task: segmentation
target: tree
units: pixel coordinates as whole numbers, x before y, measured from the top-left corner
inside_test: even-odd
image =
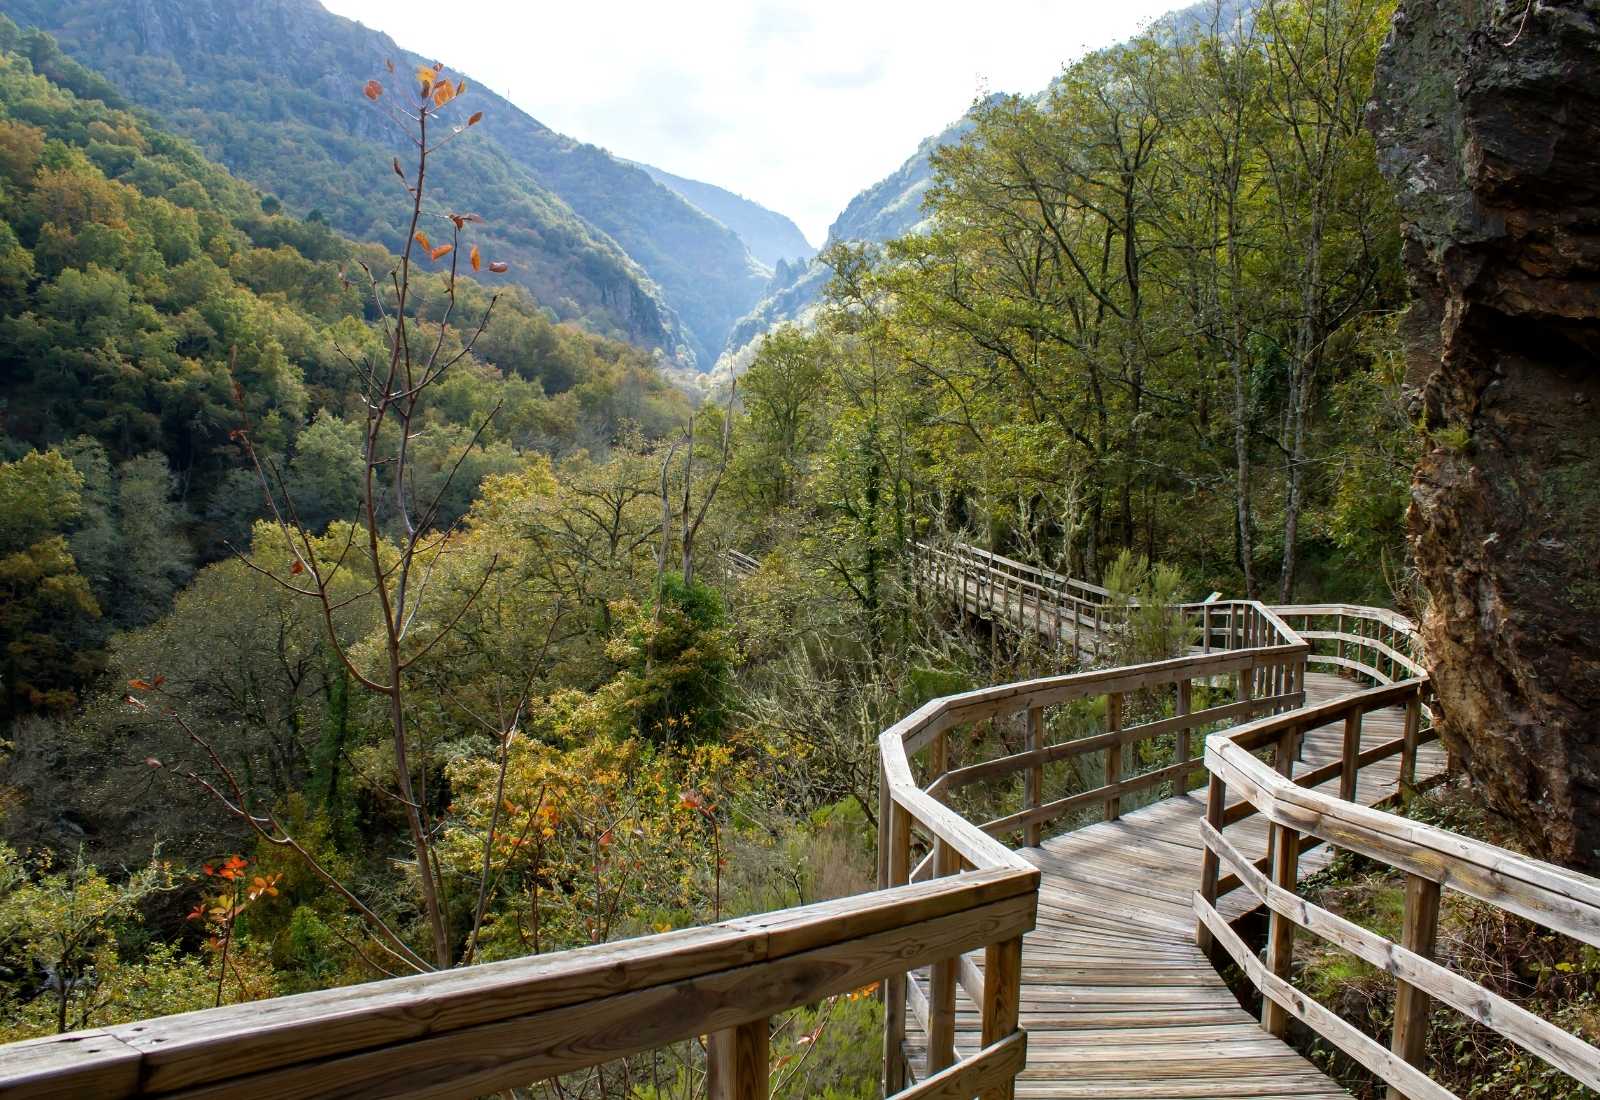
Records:
[[[827,341],[805,334],[793,326],[785,326],[763,340],[752,364],[741,380],[744,421],[742,427],[738,477],[752,502],[770,514],[792,507],[825,435],[821,400],[826,379]]]
[[[78,570],[66,534],[81,513],[82,476],[61,453],[34,451],[13,462],[0,464],[0,515],[7,517],[0,529],[0,644],[1,710],[7,718],[28,710],[64,710],[76,703],[76,688],[86,677],[98,655],[92,650],[68,651],[73,628],[101,615],[89,583]]]
[[[458,956],[451,930],[443,872],[436,853],[427,740],[414,728],[410,694],[417,664],[447,636],[488,581],[494,560],[455,610],[441,614],[423,605],[438,595],[429,582],[457,535],[454,525],[439,526],[442,501],[467,454],[465,449],[430,492],[419,484],[414,446],[429,396],[449,371],[466,359],[494,308],[492,297],[464,340],[455,338],[452,327],[457,278],[464,261],[474,273],[483,266],[477,246],[465,244],[463,235],[478,216],[439,212],[427,205],[428,169],[436,151],[480,121],[480,112],[440,135],[447,113],[466,88],[438,67],[418,69],[412,91],[396,97],[374,79],[363,90],[413,141],[417,152],[409,175],[396,159],[393,168],[408,197],[408,232],[400,257],[386,284],[365,264],[362,269],[387,339],[375,355],[349,354],[349,367],[362,386],[361,476],[358,521],[348,528],[341,548],[329,549],[305,524],[287,478],[261,449],[251,426],[235,433],[258,471],[277,533],[271,551],[259,540],[241,560],[292,593],[308,598],[320,609],[329,645],[350,679],[378,700],[386,718],[394,792],[410,837],[414,879],[430,945],[427,956],[414,949],[347,885],[328,872],[324,878],[359,912],[382,947],[403,964],[420,970],[449,967]],[[268,844],[292,849],[309,862],[316,862],[272,812],[255,809],[242,785],[209,744],[188,728],[211,760],[212,784],[220,799]],[[364,651],[351,647],[338,635],[337,616],[345,604],[339,586],[347,570],[364,579],[378,625],[376,643]],[[422,319],[411,296],[415,268],[447,259],[446,307],[436,322]],[[444,225],[445,243],[434,245],[423,223]],[[493,413],[476,427],[466,449],[480,440]],[[491,262],[490,272],[505,271],[505,263]]]
[[[120,547],[114,572],[119,596],[111,606],[113,617],[119,624],[132,625],[150,622],[170,608],[174,592],[193,574],[192,551],[184,532],[185,510],[173,499],[174,479],[163,455],[150,453],[129,460],[117,468],[116,513]]]

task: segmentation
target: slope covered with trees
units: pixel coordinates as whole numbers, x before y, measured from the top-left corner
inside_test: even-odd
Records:
[[[404,231],[362,173],[374,157],[404,156],[404,148],[350,97],[390,59],[407,71],[432,60],[401,49],[387,36],[329,13],[315,0],[157,0],[153,2],[82,0],[6,0],[0,9],[21,25],[46,29],[76,59],[107,76],[130,101],[155,110],[163,124],[194,140],[207,154],[307,217],[314,212],[352,236],[396,246]],[[439,167],[458,181],[457,202],[487,218],[486,241],[513,266],[510,273],[563,320],[579,320],[592,330],[663,350],[684,365],[710,366],[732,323],[756,301],[767,278],[735,234],[632,165],[551,130],[486,89],[477,88],[480,103],[500,121],[496,134],[443,152]]]
[[[0,21],[5,81],[0,94],[0,392],[8,507],[7,582],[16,599],[4,625],[9,663],[5,713],[70,706],[111,630],[141,625],[165,612],[197,563],[215,559],[247,534],[263,503],[241,468],[237,433],[247,428],[302,488],[308,520],[321,524],[350,510],[348,476],[356,459],[349,354],[370,341],[379,317],[353,287],[362,263],[382,273],[393,263],[381,248],[350,243],[321,224],[285,217],[273,201],[203,160],[192,146],[97,98],[108,86],[53,51],[48,39]],[[625,418],[660,434],[683,407],[641,351],[550,322],[526,294],[514,288],[501,299],[468,368],[453,381],[452,401],[416,427],[420,451],[440,478],[453,447],[471,437],[484,410],[501,410],[479,439],[447,504],[446,518],[463,514],[482,475],[516,468],[523,453],[557,454],[608,443]],[[425,281],[418,291],[426,310],[440,308],[439,288]],[[483,288],[464,283],[460,297],[468,307],[486,300]],[[60,82],[38,75],[28,56],[40,56]]]
[[[792,220],[753,201],[711,184],[678,176],[642,163],[640,167],[653,178],[738,234],[754,257],[770,269],[780,263],[810,259],[816,252]]]

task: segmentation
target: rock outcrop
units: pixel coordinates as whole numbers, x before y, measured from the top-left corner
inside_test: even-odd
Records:
[[[1544,857],[1591,869],[1600,867],[1600,5],[1592,0],[1402,0],[1380,62],[1371,125],[1405,222],[1405,260],[1416,294],[1409,321],[1409,392],[1430,442],[1413,480],[1410,525],[1418,568],[1432,601],[1422,629],[1442,709],[1444,741],[1497,809],[1515,822]]]

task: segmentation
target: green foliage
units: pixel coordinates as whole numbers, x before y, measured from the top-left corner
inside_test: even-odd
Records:
[[[210,984],[198,959],[180,957],[170,945],[147,945],[142,935],[143,907],[156,897],[177,887],[171,869],[157,862],[115,885],[79,856],[70,865],[58,868],[45,858],[30,865],[12,849],[0,843],[0,971],[1,1041],[98,1026],[210,1005]]]
[[[196,567],[248,542],[251,522],[265,509],[262,485],[243,460],[241,432],[281,470],[302,520],[314,530],[353,516],[361,477],[361,418],[351,360],[380,346],[382,321],[351,281],[365,263],[381,280],[391,261],[379,252],[289,216],[177,139],[126,112],[106,85],[61,55],[47,38],[0,21],[0,330],[0,399],[6,411],[0,455],[16,459],[1,478],[0,629],[4,633],[5,711],[69,708],[97,667],[110,630],[142,628],[164,613]],[[498,300],[482,339],[423,423],[413,425],[414,491],[425,500],[442,490],[440,525],[465,515],[483,478],[515,470],[533,453],[608,446],[630,422],[664,433],[685,407],[642,352],[551,322],[527,295],[514,289]],[[423,273],[415,289],[419,313],[436,318],[447,305],[440,278]],[[464,280],[455,308],[482,314],[490,303],[487,289]]]
[[[1162,563],[1152,564],[1144,557],[1124,548],[1107,569],[1103,584],[1111,594],[1106,615],[1111,624],[1110,664],[1131,664],[1163,660],[1182,655],[1193,639],[1184,614],[1177,606],[1182,602],[1183,578],[1175,567]]]
[[[721,598],[715,590],[698,581],[686,582],[671,572],[662,575],[654,601],[646,606],[614,605],[618,628],[606,653],[619,668],[616,677],[600,691],[600,705],[610,729],[633,732],[661,743],[713,739],[723,732],[728,722],[731,684],[730,674],[736,655]]]
[[[56,33],[72,56],[105,74],[126,98],[136,102],[240,176],[273,193],[276,202],[345,233],[396,248],[407,235],[392,177],[377,178],[399,148],[358,91],[389,56],[403,73],[434,60],[399,50],[382,34],[314,7],[296,12],[297,64],[326,83],[315,91],[282,63],[281,26],[264,11],[218,0],[139,7],[128,0],[7,0],[2,9],[20,23]],[[437,171],[449,175],[455,208],[480,212],[483,251],[511,262],[510,274],[557,316],[614,338],[631,339],[708,370],[734,322],[758,300],[767,277],[732,231],[650,178],[644,170],[552,131],[473,80],[493,126],[474,142],[457,142],[442,150]],[[143,20],[165,28],[160,34],[133,34]]]
[[[85,641],[87,625],[101,615],[89,582],[79,571],[65,534],[82,513],[83,478],[63,454],[31,452],[13,462],[0,464],[0,560],[0,688],[0,717],[30,710],[64,710],[76,703],[76,688],[93,669],[99,657],[91,646],[74,651],[73,644]]]

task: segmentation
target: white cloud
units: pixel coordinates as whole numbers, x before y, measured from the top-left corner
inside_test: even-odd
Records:
[[[894,170],[920,141],[957,118],[981,90],[1037,92],[1069,61],[1090,49],[1121,39],[1183,0],[1016,0],[991,7],[965,0],[877,0],[703,0],[677,5],[628,0],[550,3],[546,0],[323,0],[329,9],[389,33],[401,46],[443,61],[493,88],[554,129],[624,156],[733,190],[791,216],[815,244],[852,195]]]

